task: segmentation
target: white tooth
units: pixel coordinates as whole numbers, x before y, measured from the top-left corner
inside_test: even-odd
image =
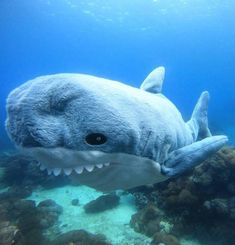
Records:
[[[49,175],[51,175],[52,171],[52,169],[47,169],[48,176]]]
[[[53,172],[55,176],[58,176],[61,172],[61,168],[56,168],[52,170],[54,171]]]
[[[94,169],[94,165],[88,165],[84,166],[87,171],[90,172]]]
[[[104,163],[105,166],[109,166],[110,165],[109,161],[108,163]]]
[[[82,167],[84,166],[79,166],[75,168],[76,173],[81,174],[82,173],[84,168]]]
[[[103,164],[96,164],[97,169],[98,168],[102,168],[103,166]]]
[[[46,167],[45,166],[41,164],[40,166],[40,170],[42,170],[42,171],[46,169]]]
[[[70,175],[72,171],[72,168],[65,168],[67,169],[63,169],[65,174],[66,175]]]

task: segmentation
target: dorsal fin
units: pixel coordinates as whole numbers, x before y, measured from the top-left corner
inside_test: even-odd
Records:
[[[165,68],[162,66],[160,66],[152,71],[146,78],[141,85],[140,89],[153,93],[161,93],[163,81],[165,76]]]

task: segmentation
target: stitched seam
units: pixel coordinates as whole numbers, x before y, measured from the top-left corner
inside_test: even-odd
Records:
[[[148,143],[150,136],[153,132],[152,131],[148,131],[148,135],[147,135],[145,143],[143,147],[143,149],[141,153],[142,155],[144,153]]]

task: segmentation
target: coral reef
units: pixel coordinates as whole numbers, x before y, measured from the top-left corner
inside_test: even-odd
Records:
[[[164,212],[157,208],[156,205],[150,203],[143,208],[144,209],[139,210],[136,214],[132,215],[132,217],[130,222],[130,226],[137,232],[143,233],[144,234],[150,237],[152,237],[153,241],[152,239],[151,245],[157,245],[161,244],[170,245],[178,245],[180,244],[178,238],[172,234],[171,235],[171,231],[173,227],[170,223],[168,223],[165,216],[164,217]]]
[[[148,236],[152,236],[157,232],[161,230],[160,223],[163,214],[155,205],[149,204],[144,208],[140,210],[140,211],[133,215],[132,216],[130,223],[130,225],[136,232],[140,232],[145,234]]]
[[[40,225],[40,221],[37,208],[34,202],[29,200],[15,199],[10,199],[6,200],[0,200],[0,210],[1,208],[0,218],[1,222],[4,222],[4,224],[7,224],[3,230],[6,230],[1,238],[8,236],[8,239],[5,239],[0,243],[4,245],[9,243],[7,242],[11,240],[11,244],[24,245],[31,245],[29,244],[41,245],[43,239],[42,232],[42,228]]]
[[[74,206],[78,206],[79,204],[79,199],[73,199],[71,202],[72,205]]]
[[[127,192],[131,192],[135,198],[135,202],[138,212],[131,217],[130,226],[137,232],[143,233],[152,239],[151,245],[178,245],[181,237],[188,235],[197,239],[203,244],[224,245],[235,244],[235,149],[226,147],[197,167],[183,176],[151,186],[144,186],[133,189]],[[4,192],[0,192],[0,244],[7,245],[13,244],[20,245],[42,245],[47,244],[51,245],[70,244],[93,244],[102,245],[111,244],[101,235],[94,235],[82,230],[76,230],[60,235],[50,242],[45,235],[45,231],[57,225],[59,216],[62,212],[62,208],[54,201],[49,199],[42,201],[37,205],[34,201],[24,199],[30,196],[33,190],[38,187],[51,188],[71,183],[69,179],[65,176],[54,177],[42,172],[32,159],[11,153],[0,158],[1,180],[6,188]],[[120,196],[113,194],[104,195],[88,203],[84,207],[86,213],[92,213],[101,212],[119,206]],[[70,201],[73,206],[80,206],[80,199],[75,198]]]
[[[151,187],[144,187],[136,188],[130,191],[135,196],[137,208],[141,209],[139,217],[141,217],[150,203],[159,209],[163,211],[168,220],[173,225],[170,236],[181,237],[185,235],[189,235],[198,239],[202,242],[224,245],[234,244],[235,242],[235,153],[235,149],[229,147],[225,147],[216,154],[207,160],[190,172],[178,178],[169,180],[163,183],[160,183]],[[138,226],[139,230],[134,226],[135,230],[154,237],[152,244],[166,243],[164,239],[158,237],[163,234],[160,230],[153,234],[146,231],[146,223],[151,222],[156,222],[159,226],[160,221],[164,216],[157,217],[153,214],[148,221],[138,218]],[[171,244],[178,244],[174,242]]]
[[[109,243],[103,235],[97,234],[99,235],[94,235],[84,230],[76,230],[65,233],[59,236],[51,242],[50,241],[49,245],[72,245],[70,244],[77,245],[111,245],[111,243]]]
[[[150,245],[163,245],[161,244],[170,245],[180,245],[180,243],[178,239],[173,235],[162,232],[159,232],[155,233],[152,241]]]
[[[54,201],[50,199],[42,201],[38,204],[37,208],[40,219],[40,224],[42,228],[46,229],[55,224],[59,217],[59,216],[63,211],[62,207],[59,205]]]
[[[0,244],[5,245],[10,245],[18,243],[18,240],[22,239],[22,235],[20,233],[18,228],[14,225],[7,221],[1,221],[0,224]]]
[[[24,245],[36,245],[47,244],[43,235],[43,230],[52,226],[57,222],[59,216],[62,211],[61,207],[52,200],[46,200],[42,202],[37,206],[34,201],[30,200],[19,199],[18,197],[8,196],[6,194],[6,198],[0,198],[0,224],[1,228],[0,237],[0,244],[5,245],[11,244]]]
[[[111,209],[115,207],[119,204],[120,198],[120,197],[113,193],[112,194],[104,195],[101,196],[97,198],[97,199],[90,202],[85,205],[84,208],[86,213],[94,213],[101,212],[106,210]]]

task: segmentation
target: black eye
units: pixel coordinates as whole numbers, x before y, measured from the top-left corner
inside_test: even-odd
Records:
[[[106,136],[100,133],[94,133],[87,135],[85,139],[88,144],[93,145],[99,145],[104,144],[107,140]]]

